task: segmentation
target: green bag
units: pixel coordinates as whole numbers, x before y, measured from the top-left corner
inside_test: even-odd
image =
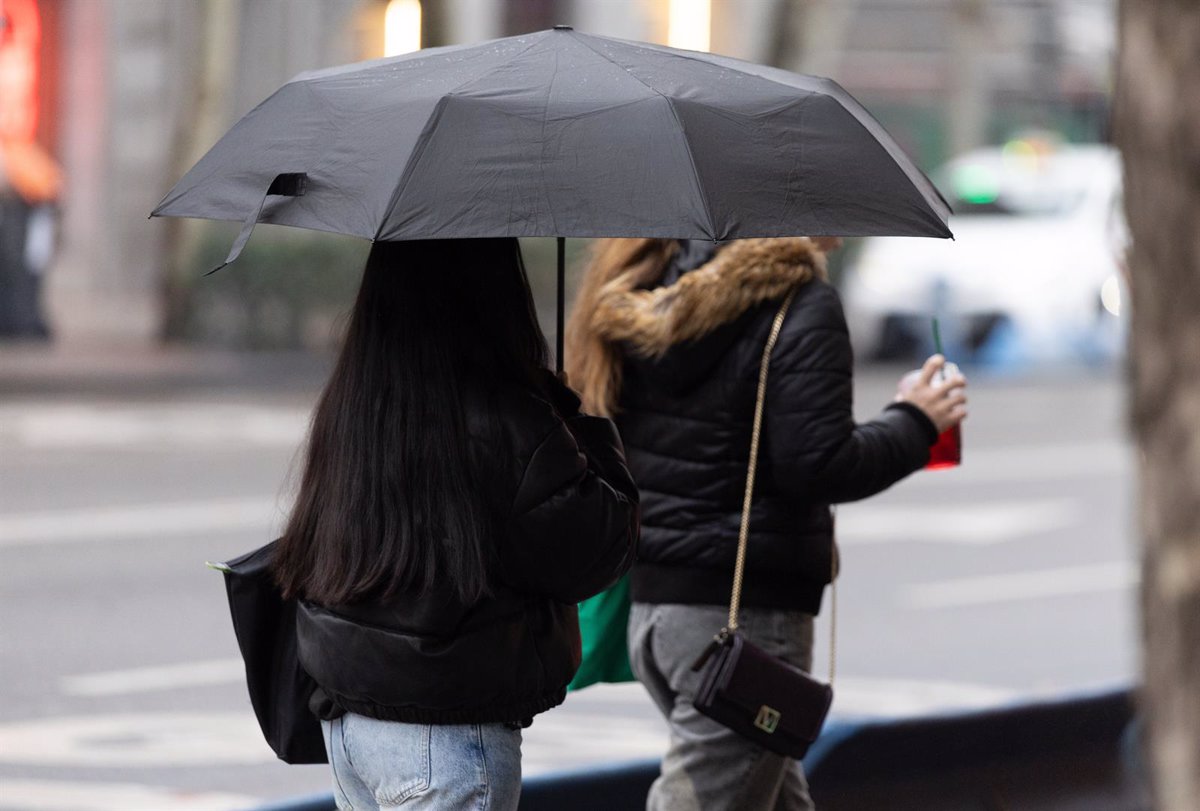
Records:
[[[576,690],[600,682],[626,682],[635,680],[628,658],[627,629],[630,609],[629,578],[628,573],[610,588],[578,604],[579,621],[582,641],[582,660],[578,671],[568,686],[568,690]]]

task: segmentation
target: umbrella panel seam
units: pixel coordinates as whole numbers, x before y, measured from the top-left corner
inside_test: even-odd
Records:
[[[418,139],[419,149],[414,149],[394,190],[385,209],[372,241],[378,240],[390,220],[406,190],[417,164],[424,155],[437,124],[448,101],[463,87],[480,79],[482,76],[473,76],[444,92],[438,100]],[[484,75],[504,69],[523,56],[540,43],[542,39],[534,39],[534,41],[504,62],[489,69]]]
[[[581,38],[577,38],[578,41],[596,55],[624,72],[633,79],[662,98],[670,109],[672,117],[677,124],[700,199],[703,203],[708,226],[710,239],[716,240],[716,229],[711,210],[711,206],[699,175],[686,131],[676,109],[672,99],[660,90],[652,86],[628,69],[595,48]]]

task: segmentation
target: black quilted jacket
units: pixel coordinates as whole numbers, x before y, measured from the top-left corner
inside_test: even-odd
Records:
[[[658,359],[640,357],[636,345],[627,346],[617,421],[625,444],[628,461],[642,494],[642,534],[632,578],[633,600],[654,603],[725,604],[729,601],[747,469],[751,427],[761,355],[780,301],[776,299],[760,301],[698,338],[673,345]],[[819,611],[825,585],[830,581],[834,546],[830,504],[856,500],[878,493],[925,464],[937,431],[924,413],[908,404],[892,404],[871,422],[856,424],[852,415],[852,355],[842,308],[835,289],[815,279],[800,286],[771,359],[743,598],[744,605]],[[735,276],[725,284],[742,284]]]
[[[498,563],[493,594],[472,605],[462,605],[447,590],[403,595],[388,602],[331,607],[301,602],[297,623],[300,661],[320,687],[312,703],[317,714],[328,719],[349,711],[381,719],[417,723],[521,723],[562,701],[581,658],[576,603],[608,587],[631,566],[637,537],[637,491],[626,468],[620,440],[610,420],[578,414],[579,400],[555,382],[549,399],[516,388],[498,394],[488,402],[470,402],[464,407],[477,458],[492,487],[483,497],[503,511],[505,532],[495,539]]]

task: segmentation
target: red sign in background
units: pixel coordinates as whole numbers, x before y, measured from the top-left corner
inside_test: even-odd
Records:
[[[38,140],[41,99],[40,69],[42,64],[42,20],[36,0],[0,0],[0,174],[10,187],[31,204],[54,200],[59,196],[62,184],[61,172],[57,164]]]
[[[28,142],[33,140],[37,130],[39,108],[38,75],[41,40],[41,21],[35,0],[0,0],[0,140],[12,142]]]

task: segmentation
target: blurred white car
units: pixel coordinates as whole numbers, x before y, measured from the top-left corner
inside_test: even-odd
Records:
[[[967,360],[1007,354],[1034,361],[1109,358],[1120,352],[1124,327],[1120,314],[1125,282],[1121,271],[1126,241],[1121,204],[1121,171],[1117,150],[1103,145],[1048,146],[1034,141],[1017,141],[964,154],[933,175],[955,212],[950,224],[956,239],[868,238],[843,278],[842,292],[853,343],[859,357],[908,358],[931,350],[930,316],[938,315],[947,354]]]

